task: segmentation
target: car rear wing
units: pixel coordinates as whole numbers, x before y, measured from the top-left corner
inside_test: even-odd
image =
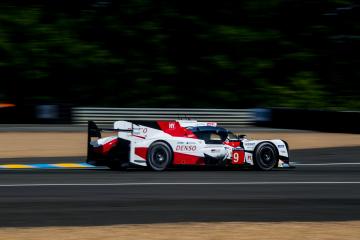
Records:
[[[92,158],[93,151],[93,147],[91,144],[92,138],[101,138],[101,132],[133,132],[133,128],[132,127],[127,129],[111,128],[99,128],[95,122],[93,121],[88,121],[87,140],[87,152],[88,160]]]
[[[94,137],[101,138],[101,132],[106,132],[104,131],[111,132],[132,132],[133,130],[133,128],[124,129],[114,128],[99,128],[94,121],[88,121],[88,142],[90,142],[91,137]]]

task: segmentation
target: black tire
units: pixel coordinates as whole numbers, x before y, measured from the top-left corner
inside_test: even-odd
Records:
[[[114,151],[110,151],[107,162],[108,161],[107,165],[110,169],[115,171],[126,170],[128,165],[126,162],[122,161],[122,160],[119,156],[119,155],[116,150],[112,150]]]
[[[126,166],[122,166],[124,165],[119,162],[111,161],[106,165],[112,170],[117,171],[126,170],[127,168]]]
[[[155,171],[163,171],[171,164],[173,156],[173,154],[172,150],[169,145],[163,142],[156,142],[150,145],[147,155],[147,163],[150,168]]]
[[[253,155],[254,159],[254,165],[256,169],[266,171],[273,169],[276,165],[278,161],[278,154],[277,150],[271,143],[265,142],[264,143],[260,143],[256,148]]]

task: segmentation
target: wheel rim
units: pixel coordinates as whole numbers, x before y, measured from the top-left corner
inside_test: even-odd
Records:
[[[274,150],[270,147],[264,147],[260,152],[260,162],[263,167],[267,168],[271,168],[275,165],[276,161],[275,157],[276,155]]]
[[[150,161],[152,166],[158,169],[162,169],[166,167],[168,163],[169,155],[169,154],[164,148],[159,146],[160,147],[155,147],[152,151]]]

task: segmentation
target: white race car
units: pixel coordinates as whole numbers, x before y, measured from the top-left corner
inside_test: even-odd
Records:
[[[162,120],[158,121],[115,121],[112,129],[101,129],[93,122],[89,120],[88,127],[88,140],[87,163],[99,166],[107,166],[113,169],[125,169],[130,166],[148,167],[156,171],[162,171],[171,166],[173,167],[181,165],[214,166],[230,167],[241,166],[252,166],[257,169],[262,170],[270,170],[276,167],[289,167],[289,148],[287,142],[279,139],[265,140],[252,140],[246,139],[245,135],[238,136],[227,130],[218,126],[213,122],[200,122],[193,120]],[[115,135],[102,138],[101,131],[113,131]]]

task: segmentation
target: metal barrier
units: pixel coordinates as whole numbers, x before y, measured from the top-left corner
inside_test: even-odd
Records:
[[[220,126],[231,127],[231,126],[242,127],[253,125],[255,121],[255,112],[251,109],[196,109],[174,108],[106,108],[84,107],[76,107],[72,109],[72,119],[74,124],[86,124],[88,120],[93,120],[100,124],[111,124],[115,121],[120,120],[162,120],[185,119],[194,119],[200,121],[210,121],[217,122]]]

